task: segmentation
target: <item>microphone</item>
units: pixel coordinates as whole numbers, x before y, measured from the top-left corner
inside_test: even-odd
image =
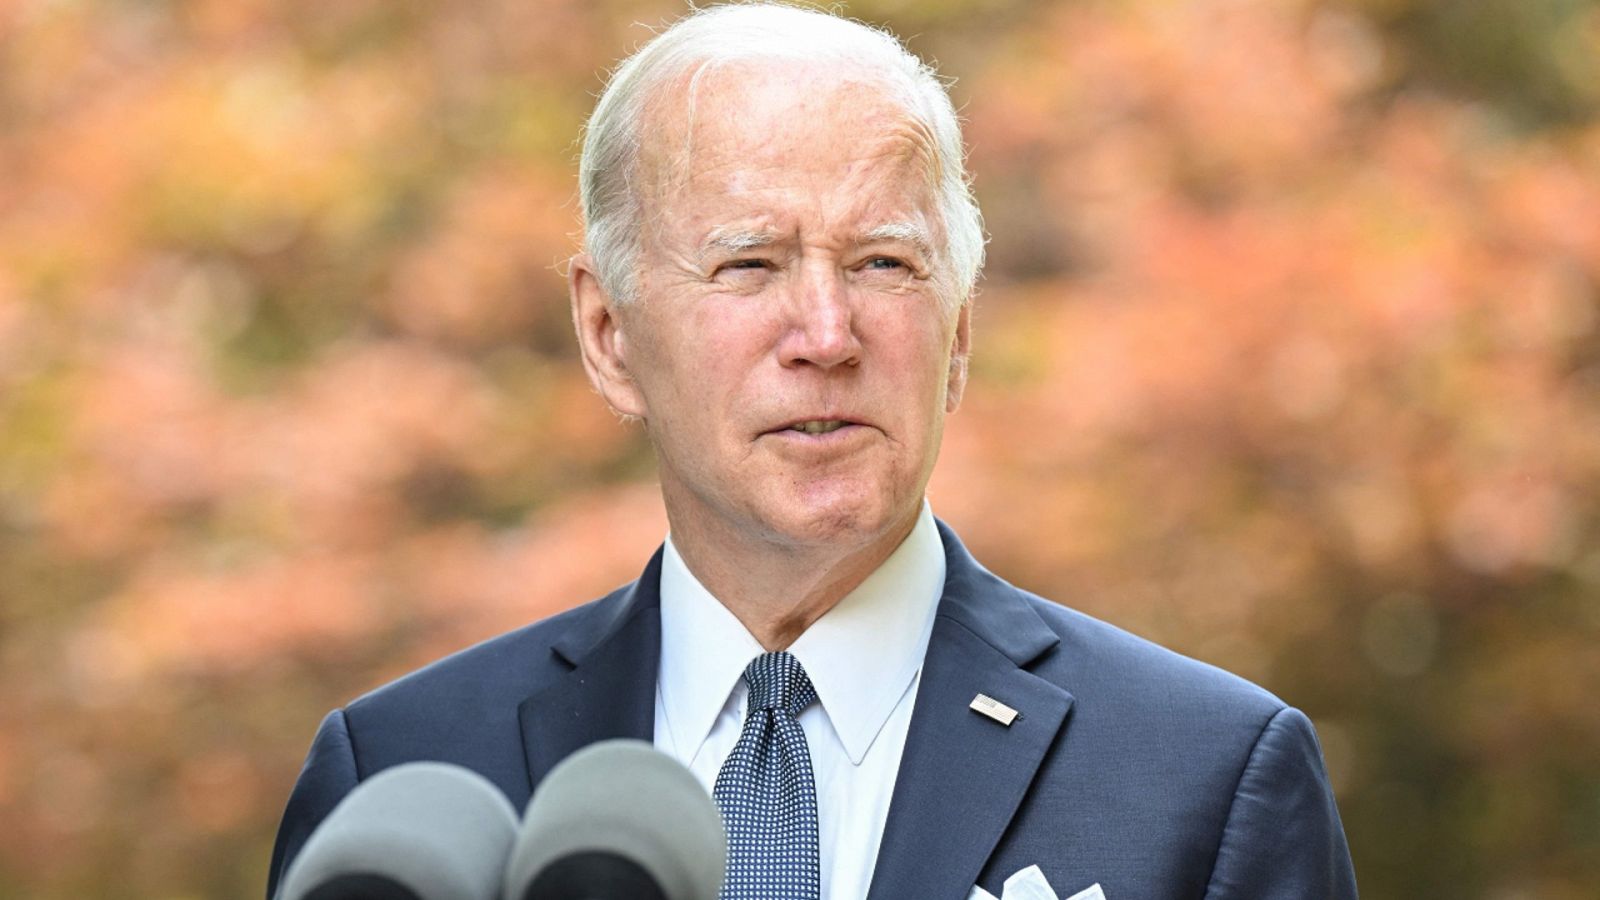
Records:
[[[722,884],[728,845],[719,810],[692,772],[644,741],[618,739],[596,743],[566,758],[551,771],[532,798],[506,869],[503,900],[715,900]]]
[[[456,765],[434,762],[413,762],[386,769],[360,783],[334,809],[308,840],[288,872],[280,895],[281,900],[496,900],[506,860],[516,835],[516,812],[502,792],[482,776]]]

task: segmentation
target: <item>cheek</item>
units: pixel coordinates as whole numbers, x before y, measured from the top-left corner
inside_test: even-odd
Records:
[[[689,365],[707,377],[715,376],[718,380],[700,385],[702,389],[716,387],[730,389],[748,376],[752,369],[771,356],[782,332],[782,323],[776,310],[768,303],[748,298],[736,298],[731,301],[709,300],[699,305],[690,319],[685,322],[687,332],[679,350],[691,356]]]
[[[655,391],[673,407],[675,420],[702,423],[691,431],[708,440],[716,427],[737,422],[741,410],[749,404],[752,380],[757,378],[769,353],[770,324],[747,309],[710,302],[683,311],[684,315],[665,326],[671,329],[671,340],[658,342],[652,362],[658,375]]]
[[[942,388],[947,379],[950,359],[950,335],[946,335],[940,322],[924,315],[901,315],[885,322],[881,332],[885,337],[882,343],[882,353],[892,370],[899,373],[899,380],[922,391]]]
[[[723,376],[729,375],[756,353],[757,345],[746,331],[739,328],[736,322],[707,322],[698,332],[701,336],[692,350],[696,355],[694,365],[708,374],[713,373]],[[720,379],[704,386],[725,385],[725,381]]]

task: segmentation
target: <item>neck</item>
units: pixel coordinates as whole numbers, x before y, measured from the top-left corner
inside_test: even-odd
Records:
[[[913,530],[921,511],[920,505],[905,519],[866,541],[841,547],[830,545],[796,545],[744,537],[717,537],[696,523],[681,522],[669,513],[673,542],[688,569],[712,595],[727,608],[768,652],[786,649],[814,623],[875,572]]]

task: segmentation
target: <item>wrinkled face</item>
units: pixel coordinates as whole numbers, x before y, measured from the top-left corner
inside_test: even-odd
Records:
[[[615,310],[615,349],[626,378],[603,392],[617,409],[643,418],[658,454],[662,488],[674,527],[794,546],[856,546],[908,527],[916,515],[939,448],[945,415],[955,409],[966,377],[967,311],[948,301],[949,267],[930,174],[929,139],[881,84],[810,64],[735,65],[710,71],[699,82],[692,113],[681,103],[657,115],[641,156],[647,182],[638,301]]]

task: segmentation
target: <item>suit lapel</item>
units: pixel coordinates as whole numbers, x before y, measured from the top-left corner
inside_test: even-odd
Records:
[[[653,739],[654,701],[660,648],[659,577],[661,554],[659,549],[636,582],[577,614],[573,626],[552,645],[552,652],[571,668],[552,683],[521,702],[518,711],[530,784],[535,790],[552,767],[573,752],[595,742],[615,738]]]
[[[964,897],[968,894],[1024,797],[1041,762],[1062,729],[1073,699],[1066,691],[1029,673],[1024,667],[1059,644],[1059,639],[1034,613],[1024,595],[979,567],[948,528],[940,524],[949,571],[919,683],[917,697],[868,900],[885,900],[890,897]],[[1009,727],[968,708],[980,692],[1022,713]]]

